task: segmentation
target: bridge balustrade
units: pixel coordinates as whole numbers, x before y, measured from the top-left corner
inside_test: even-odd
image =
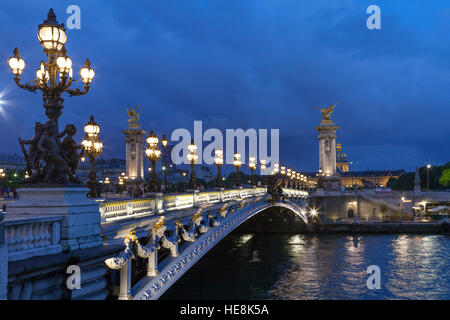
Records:
[[[32,257],[52,254],[61,252],[60,236],[61,226],[61,222],[64,217],[62,216],[48,216],[44,217],[31,217],[6,220],[4,223],[5,227],[5,241],[8,248],[8,258],[9,262],[27,259]]]
[[[190,193],[175,195],[168,195],[160,196],[157,194],[144,198],[114,201],[107,201],[99,204],[99,210],[101,214],[102,222],[106,222],[144,215],[152,215],[160,213],[197,207],[203,204],[225,202],[259,196],[266,194],[266,187],[253,187],[251,188],[242,188],[236,189],[199,192],[197,191]]]

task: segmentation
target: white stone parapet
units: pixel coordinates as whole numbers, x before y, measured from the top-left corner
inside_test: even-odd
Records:
[[[61,221],[65,218],[62,216],[55,215],[57,216],[49,216],[22,218],[10,219],[5,222],[5,237],[9,261],[15,261],[27,259],[32,257],[52,254],[61,252],[62,249],[60,236],[61,226]]]
[[[152,215],[179,210],[195,208],[207,204],[211,204],[231,201],[264,195],[267,192],[265,187],[253,187],[251,188],[245,188],[225,190],[219,190],[200,192],[196,189],[193,193],[189,193],[174,195],[150,194],[144,198],[140,198],[100,202],[99,209],[101,214],[102,222],[107,222],[135,217],[139,217],[145,215]]]
[[[29,187],[16,190],[20,196],[19,200],[11,203],[7,206],[6,213],[7,220],[16,218],[25,219],[32,217],[37,217],[58,215],[63,217],[61,224],[61,244],[63,252],[92,247],[101,246],[102,242],[100,235],[100,226],[101,220],[99,212],[99,206],[97,202],[91,199],[87,198],[86,194],[90,190],[84,187]]]

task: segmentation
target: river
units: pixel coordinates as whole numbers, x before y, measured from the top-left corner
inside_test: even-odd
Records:
[[[279,299],[286,300],[309,299],[450,299],[450,237],[441,235],[376,235],[372,234],[360,235],[327,234],[313,235],[270,233],[241,234],[233,232],[209,252],[164,294],[160,299]],[[381,289],[369,289],[366,283],[369,276],[366,269],[372,264],[380,267]]]

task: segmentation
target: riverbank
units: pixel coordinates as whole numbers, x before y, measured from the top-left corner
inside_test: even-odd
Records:
[[[428,234],[433,233],[440,234],[442,229],[440,222],[432,223],[392,223],[370,222],[360,222],[356,223],[341,223],[327,224],[320,226],[318,231],[316,226],[316,231],[327,233],[375,233],[396,234],[403,233],[401,234],[415,233]]]

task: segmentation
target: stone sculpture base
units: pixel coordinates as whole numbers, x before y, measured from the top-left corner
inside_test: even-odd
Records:
[[[319,178],[318,184],[320,187],[322,189],[326,191],[339,191],[341,186],[340,178],[337,176],[325,176]]]
[[[102,245],[102,240],[100,236],[100,226],[101,220],[98,203],[86,196],[89,189],[84,187],[29,187],[17,189],[20,199],[8,204],[6,210],[6,217],[24,217],[54,215],[63,215],[64,217],[61,223],[61,245],[63,251],[70,251]]]

